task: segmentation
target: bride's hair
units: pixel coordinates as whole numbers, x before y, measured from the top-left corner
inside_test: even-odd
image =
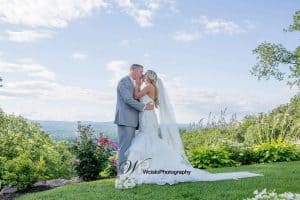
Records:
[[[155,88],[155,97],[154,102],[156,107],[160,106],[159,105],[158,98],[158,92],[157,83],[158,77],[156,73],[157,72],[155,72],[152,70],[147,70],[145,74],[146,78],[147,76]]]

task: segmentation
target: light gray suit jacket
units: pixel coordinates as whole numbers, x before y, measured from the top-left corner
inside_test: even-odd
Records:
[[[117,88],[117,101],[116,108],[114,124],[121,125],[132,127],[138,127],[139,115],[139,111],[143,111],[145,104],[142,103],[134,99],[134,86],[130,79],[129,75],[124,77],[119,81]]]

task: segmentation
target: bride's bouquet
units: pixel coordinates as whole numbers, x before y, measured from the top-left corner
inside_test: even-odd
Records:
[[[124,174],[118,175],[115,181],[115,188],[120,189],[125,189],[132,188],[136,186],[136,184],[132,178],[127,174],[126,173]]]

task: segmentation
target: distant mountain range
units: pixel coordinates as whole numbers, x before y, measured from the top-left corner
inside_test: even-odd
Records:
[[[43,130],[44,131],[49,134],[52,138],[58,141],[62,140],[73,141],[75,140],[78,135],[77,130],[77,121],[49,121],[29,120],[40,124]],[[95,131],[95,135],[98,135],[100,132],[108,136],[114,141],[116,141],[117,137],[117,128],[113,122],[98,122],[86,121],[82,121],[81,123],[82,125],[86,125],[90,124]]]
[[[57,141],[65,140],[70,141],[74,141],[78,135],[77,130],[77,121],[46,121],[34,120],[30,120],[28,121],[39,123],[44,131],[50,135],[50,137]],[[81,121],[81,124],[86,125],[90,124],[95,131],[95,135],[97,136],[100,132],[107,136],[112,140],[117,143],[117,126],[112,122],[101,122],[85,121]],[[185,128],[189,125],[185,124],[179,124],[178,126],[181,128]]]

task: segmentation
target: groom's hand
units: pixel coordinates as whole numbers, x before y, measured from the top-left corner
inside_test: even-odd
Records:
[[[145,110],[153,110],[154,108],[154,104],[150,103],[148,103],[147,105],[146,103]]]

